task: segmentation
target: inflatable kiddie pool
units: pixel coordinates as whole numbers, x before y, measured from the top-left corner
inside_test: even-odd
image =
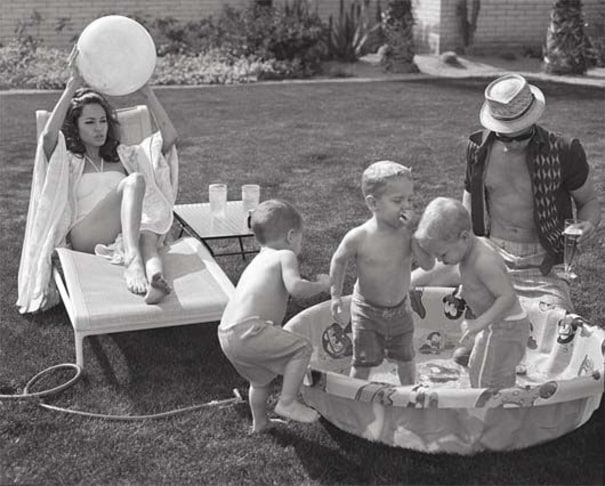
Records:
[[[516,387],[503,389],[470,389],[466,368],[455,363],[451,356],[460,336],[460,322],[465,311],[464,301],[458,297],[457,288],[416,288],[409,293],[416,325],[415,340],[417,368],[417,383],[412,386],[399,386],[395,366],[387,360],[379,367],[372,369],[369,382],[349,377],[352,343],[350,324],[344,327],[332,321],[329,300],[309,308],[292,318],[285,327],[310,339],[314,348],[308,375],[302,390],[305,401],[338,428],[361,437],[391,445],[427,452],[443,452],[469,454],[484,450],[508,450],[521,448],[556,438],[583,425],[598,407],[603,393],[604,373],[605,332],[578,319],[573,322],[561,322],[556,330],[532,329],[523,366],[518,369]],[[343,300],[347,317],[350,301],[348,296]]]

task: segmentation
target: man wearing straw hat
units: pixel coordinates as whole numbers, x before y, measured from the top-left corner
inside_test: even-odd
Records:
[[[478,235],[487,236],[502,255],[512,275],[516,290],[529,313],[535,329],[537,323],[547,327],[534,332],[556,332],[557,323],[573,310],[567,283],[552,268],[563,261],[563,230],[564,220],[572,217],[574,205],[582,234],[578,242],[580,248],[592,240],[600,220],[600,209],[585,152],[579,140],[565,137],[547,130],[537,124],[545,109],[545,97],[540,89],[528,83],[524,77],[516,74],[507,74],[490,83],[485,90],[485,100],[480,112],[480,122],[485,129],[474,133],[469,137],[466,155],[466,169],[463,202],[471,214],[474,232]],[[412,285],[458,284],[459,280],[457,268],[439,266],[428,273],[421,270],[414,271]]]

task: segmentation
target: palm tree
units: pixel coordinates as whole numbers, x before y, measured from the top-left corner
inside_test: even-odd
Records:
[[[557,0],[553,6],[550,17],[551,21],[547,33],[544,60],[544,72],[555,74],[585,74],[587,69],[587,56],[588,40],[584,30],[584,24],[581,0]]]
[[[411,0],[388,0],[386,9],[382,14],[382,32],[386,43],[379,49],[380,61],[386,71],[395,72],[419,72],[418,68],[414,61],[415,49],[413,33],[414,19]]]

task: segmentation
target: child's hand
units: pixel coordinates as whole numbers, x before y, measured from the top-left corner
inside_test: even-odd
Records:
[[[326,291],[326,292],[330,290],[331,282],[329,275],[325,274],[318,274],[316,277],[316,282],[320,284],[322,287],[322,291]]]
[[[473,326],[474,320],[464,319],[461,323],[462,336],[458,342],[462,343],[466,341],[480,331],[475,328],[474,324]]]
[[[461,326],[463,333],[460,342],[464,341],[466,339],[473,339],[474,341],[474,336],[482,331],[488,327],[489,322],[485,322],[480,319],[473,319],[467,318],[462,321]]]
[[[332,316],[335,322],[342,325],[346,325],[342,304],[342,301],[340,297],[333,297],[331,300],[331,310]]]

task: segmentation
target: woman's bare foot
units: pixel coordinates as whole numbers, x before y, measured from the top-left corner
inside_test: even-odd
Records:
[[[172,289],[164,277],[161,273],[157,273],[152,276],[149,285],[144,300],[147,304],[156,304],[172,291]]]
[[[253,434],[267,432],[279,425],[285,425],[287,421],[277,418],[272,418],[261,424],[254,424],[250,429],[250,434]]]
[[[287,419],[288,419],[304,423],[311,423],[317,421],[319,418],[319,414],[311,408],[295,400],[286,405],[280,400],[277,404],[274,410],[277,414]]]
[[[147,290],[148,283],[146,277],[143,263],[140,259],[134,258],[129,263],[125,262],[125,267],[124,274],[128,290],[133,293],[138,294],[144,294]]]

